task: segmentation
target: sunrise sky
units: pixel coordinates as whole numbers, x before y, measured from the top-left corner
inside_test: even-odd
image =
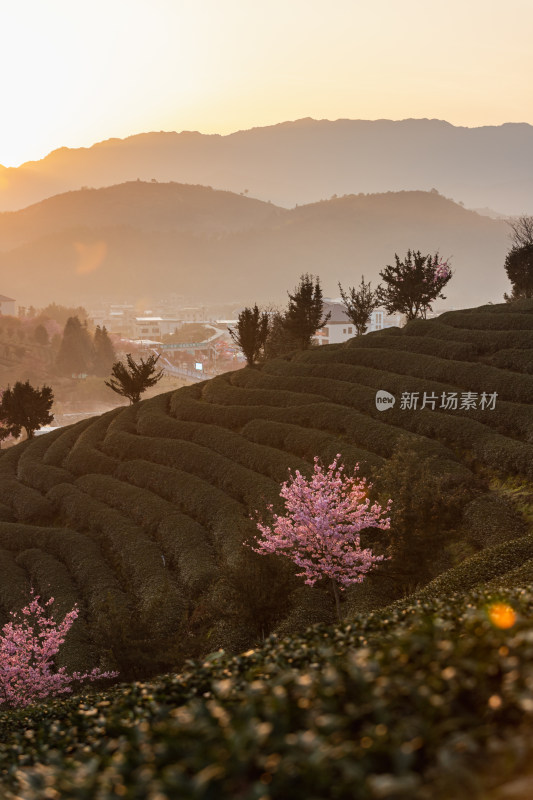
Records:
[[[18,0],[3,6],[0,16],[1,31],[0,64],[2,79],[0,130],[0,164],[14,167],[25,161],[39,159],[55,148],[87,146],[104,139],[153,130],[198,130],[204,133],[224,133],[308,116],[323,119],[437,118],[468,127],[509,122],[533,122],[531,79],[533,72],[533,0],[267,0],[47,0]]]

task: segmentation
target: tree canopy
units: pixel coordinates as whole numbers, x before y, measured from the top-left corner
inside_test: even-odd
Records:
[[[371,317],[372,311],[380,305],[376,291],[371,291],[371,282],[365,283],[363,275],[359,287],[360,288],[350,287],[348,291],[349,295],[345,293],[340,283],[338,284],[346,313],[350,320],[354,325],[356,329],[356,334],[361,337],[366,331]]]
[[[437,251],[433,257],[429,254],[424,256],[420,252],[409,249],[406,258],[402,261],[395,253],[395,264],[386,266],[379,274],[385,285],[377,288],[376,293],[377,299],[385,308],[389,314],[397,312],[405,315],[408,321],[420,317],[425,318],[427,313],[431,308],[431,304],[438,298],[445,299],[442,290],[453,275],[447,261],[442,261]]]
[[[313,335],[326,324],[330,317],[330,312],[323,317],[323,296],[318,276],[314,281],[312,275],[306,273],[301,276],[300,281],[293,294],[289,294],[289,303],[284,319],[284,326],[297,343],[297,347],[304,350],[310,348]]]
[[[508,277],[512,285],[512,293],[510,296],[506,294],[504,296],[507,301],[512,301],[523,298],[533,298],[533,241],[530,243],[513,247],[507,255],[504,266]]]
[[[254,367],[262,352],[269,332],[269,321],[267,312],[260,312],[256,303],[253,308],[246,307],[239,314],[236,330],[228,328],[229,333],[233,340],[242,351],[246,359],[248,366]]]
[[[3,393],[0,404],[0,421],[2,425],[0,432],[0,438],[3,439],[10,435],[14,437],[19,437],[23,428],[26,432],[28,439],[33,438],[35,431],[43,425],[49,424],[54,418],[50,411],[53,401],[53,393],[51,387],[44,385],[41,389],[32,387],[28,380],[24,383],[18,381],[13,388],[8,387]]]
[[[148,388],[154,385],[160,380],[163,375],[163,370],[156,371],[156,364],[160,356],[151,355],[145,360],[141,358],[139,363],[135,362],[131,354],[127,354],[127,367],[120,361],[114,363],[112,369],[112,376],[110,381],[105,381],[105,385],[120,395],[128,398],[131,404],[138,402],[142,393]]]

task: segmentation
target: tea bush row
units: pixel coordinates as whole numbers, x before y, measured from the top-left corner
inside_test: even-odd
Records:
[[[247,510],[241,504],[207,481],[186,472],[139,459],[123,462],[117,471],[117,477],[134,485],[148,490],[170,502],[182,513],[190,517],[208,531],[220,557],[229,563],[238,561],[243,542],[258,531],[249,518]]]
[[[397,375],[392,373],[371,368],[361,368],[339,364],[317,365],[274,361],[265,365],[262,375],[283,376],[282,380],[298,380],[301,385],[307,385],[309,380],[313,386],[316,380],[324,384],[323,392],[331,399],[337,398],[340,403],[356,409],[381,421],[402,427],[404,415],[413,413],[409,410],[398,416],[400,398],[403,392],[414,392],[419,394],[419,405],[422,405],[423,393],[436,394],[437,400],[433,413],[441,413],[440,405],[442,393],[457,392],[457,387],[452,384]],[[467,410],[458,409],[453,412],[454,416],[474,419],[490,428],[494,428],[509,435],[533,440],[533,421],[529,406],[506,402],[497,398],[495,408],[490,410],[473,409]],[[379,389],[384,389],[394,394],[397,400],[397,404],[394,409],[387,409],[386,416],[375,408],[375,391]],[[292,376],[287,378],[286,373]]]
[[[457,341],[475,344],[479,354],[485,354],[492,353],[504,348],[514,348],[519,349],[531,347],[531,331],[511,330],[483,330],[465,329],[441,323],[441,316],[435,320],[414,320],[407,323],[400,334],[407,337],[412,336],[421,337],[425,336],[446,341]]]
[[[419,378],[446,382],[462,389],[488,393],[497,392],[501,399],[522,403],[533,403],[533,377],[514,373],[486,365],[440,359],[432,356],[377,348],[365,349],[361,347],[348,349],[334,353],[332,361],[369,367],[384,371]],[[296,363],[300,360],[310,361],[331,360],[319,350],[311,350],[294,359]]]
[[[248,505],[253,504],[261,494],[268,496],[276,494],[274,482],[251,468],[242,466],[238,463],[208,448],[190,441],[162,439],[144,436],[136,436],[123,432],[110,435],[106,442],[106,451],[130,459],[143,458],[155,463],[192,473],[208,481],[214,486],[239,502]]]
[[[182,603],[162,562],[160,547],[152,541],[143,529],[135,525],[118,512],[92,498],[75,486],[65,484],[52,488],[49,494],[60,508],[66,523],[86,532],[99,543],[118,577],[136,599],[141,620],[147,622],[154,597],[159,597],[164,592],[165,596],[161,610],[162,619],[170,624],[182,613]]]
[[[189,517],[179,512],[173,504],[157,496],[152,492],[108,476],[89,475],[78,478],[77,484],[86,492],[96,499],[117,510],[122,514],[129,517],[152,536],[159,544],[170,571],[177,571],[189,593],[193,595],[204,590],[215,578],[217,570],[212,544],[204,528]]]

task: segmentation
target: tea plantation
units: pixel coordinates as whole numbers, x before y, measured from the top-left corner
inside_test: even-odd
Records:
[[[25,604],[32,585],[61,618],[77,602],[81,610],[58,660],[69,669],[118,668],[125,683],[15,711],[0,711],[0,769],[7,798],[235,798],[245,800],[344,798],[481,798],[489,788],[529,763],[533,708],[533,361],[533,301],[450,312],[441,317],[290,355],[107,413],[9,449],[0,455],[0,623]],[[288,559],[258,556],[245,546],[258,532],[250,515],[271,503],[279,510],[279,486],[291,468],[310,473],[315,454],[327,465],[336,454],[373,481],[377,498],[394,498],[393,529],[368,541],[392,557],[363,583],[344,592],[343,623],[334,625],[336,607],[326,586],[306,587]],[[378,389],[394,394],[395,404],[383,411],[375,407]],[[498,602],[513,619],[506,629],[490,611]]]

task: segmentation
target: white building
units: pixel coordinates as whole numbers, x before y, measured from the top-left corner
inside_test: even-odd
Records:
[[[4,295],[0,295],[0,315],[4,315],[15,316],[15,300]]]
[[[355,327],[346,314],[342,303],[337,301],[325,301],[323,307],[323,314],[331,313],[330,319],[324,328],[318,330],[314,338],[318,344],[325,344],[342,343],[357,335]],[[390,327],[400,326],[403,321],[402,315],[398,314],[392,315],[388,315],[386,310],[377,308],[372,313],[367,333]]]
[[[157,316],[143,316],[135,318],[135,338],[140,339],[144,339],[148,338],[161,340],[163,336],[174,333],[182,328],[184,323],[181,318],[169,318]]]

